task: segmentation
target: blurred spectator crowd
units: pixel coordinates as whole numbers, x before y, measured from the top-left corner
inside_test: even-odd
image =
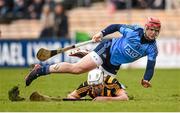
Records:
[[[170,8],[168,9],[173,8],[171,9],[175,8],[179,8],[180,2],[180,0],[106,0],[116,8],[114,9],[125,9],[129,8],[128,9],[132,8],[143,9],[165,9]]]
[[[0,23],[10,23],[14,20],[23,19],[32,19],[39,20],[42,24],[42,30],[39,36],[39,37],[43,38],[52,37],[68,37],[68,25],[69,27],[68,17],[66,14],[66,10],[69,10],[73,8],[80,7],[89,7],[95,2],[106,2],[111,9],[110,10],[114,9],[118,10],[135,8],[138,9],[157,9],[178,8],[179,6],[180,0],[0,0]]]
[[[68,33],[68,19],[65,13],[64,7],[62,2],[57,1],[53,0],[0,0],[0,23],[9,23],[13,20],[22,19],[38,19],[42,22],[43,28],[41,33],[39,37],[44,37],[42,38],[51,37],[67,37]]]
[[[43,11],[43,7],[49,7],[51,11],[54,11],[54,7],[55,7],[57,3],[61,2],[65,8],[66,9],[72,9],[72,8],[77,6],[78,5],[85,6],[89,6],[91,4],[91,0],[0,0],[0,20],[4,19],[4,21],[8,19],[10,20],[11,19],[15,20],[16,19],[40,19],[42,11]]]
[[[164,9],[165,7],[165,0],[110,0],[110,4],[111,3],[117,8],[115,9],[120,9],[133,8],[144,9],[148,8],[157,9]]]
[[[41,32],[39,37],[44,37],[42,38],[51,37],[68,37],[68,18],[66,15],[65,10],[68,10],[78,6],[85,6],[89,7],[91,3],[91,0],[0,0],[0,23],[10,23],[14,20],[23,19],[33,19],[40,20],[42,23],[43,27],[42,32]]]
[[[112,4],[116,9],[120,9],[135,8],[144,9],[148,8],[155,9],[164,9],[167,7],[172,7],[174,8],[179,7],[179,2],[180,0],[0,0],[0,22],[4,21],[6,22],[10,20],[21,19],[40,19],[41,17],[41,13],[42,13],[44,8],[42,7],[49,7],[51,11],[54,11],[54,8],[57,2],[59,2],[63,3],[64,8],[67,9],[71,9],[75,7],[83,6],[88,7],[94,2],[105,2],[105,1]]]

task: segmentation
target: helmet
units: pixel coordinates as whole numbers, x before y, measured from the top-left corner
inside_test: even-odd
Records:
[[[103,84],[103,80],[104,76],[103,71],[99,69],[95,69],[91,70],[88,74],[88,80],[87,80],[89,85],[96,85]]]
[[[152,17],[148,17],[148,19],[145,25],[146,28],[149,28],[154,27],[160,30],[161,26],[161,23],[159,19],[157,18]]]

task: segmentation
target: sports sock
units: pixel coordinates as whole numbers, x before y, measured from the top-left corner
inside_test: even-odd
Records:
[[[49,70],[49,66],[51,65],[43,65],[45,66],[41,66],[37,71],[37,72],[39,75],[40,76],[48,75],[50,73]]]

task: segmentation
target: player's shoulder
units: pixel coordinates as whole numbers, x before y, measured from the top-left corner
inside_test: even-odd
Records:
[[[136,24],[131,24],[133,25],[127,24],[123,24],[125,25],[121,26],[132,30],[142,30],[144,29],[140,26]]]
[[[105,84],[112,84],[118,82],[116,78],[112,76],[108,75],[105,79]]]
[[[144,32],[144,30],[141,26],[134,24],[130,25],[124,25],[124,27],[129,34],[130,32],[130,35],[139,36],[141,36]]]
[[[156,41],[152,42],[154,43],[149,44],[148,51],[153,53],[158,54],[158,49]]]
[[[149,44],[151,48],[157,49],[155,48],[157,48],[157,44],[156,40],[154,41],[153,42]]]

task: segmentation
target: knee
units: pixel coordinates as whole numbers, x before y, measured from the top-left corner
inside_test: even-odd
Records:
[[[73,71],[74,74],[79,74],[84,73],[84,70],[80,68],[74,68]]]

